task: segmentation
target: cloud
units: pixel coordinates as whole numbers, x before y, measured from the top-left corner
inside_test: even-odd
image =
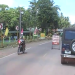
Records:
[[[23,3],[23,0],[22,1],[18,0],[1,0],[0,3],[1,4],[5,4],[9,6],[10,7],[16,7],[21,6],[25,8],[26,9],[29,7],[27,5]],[[25,0],[24,2],[26,2]]]
[[[15,0],[0,0],[0,4],[5,4],[9,6],[10,7],[13,5],[14,1]]]
[[[75,15],[74,14],[70,15],[72,14],[66,14],[63,16],[68,17],[69,17],[69,20],[71,24],[75,24]]]
[[[71,24],[75,24],[75,14],[71,13],[63,13],[64,17],[69,17],[69,20]]]
[[[69,19],[71,23],[71,24],[75,24],[75,15],[69,15]]]

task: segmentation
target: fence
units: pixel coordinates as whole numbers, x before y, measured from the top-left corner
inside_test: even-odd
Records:
[[[3,40],[0,39],[0,47],[4,47],[10,45],[16,45],[17,43],[17,38],[16,37],[12,39],[11,37],[6,37],[8,38],[3,38]],[[34,40],[34,41],[39,38],[37,37],[30,36],[32,37],[28,36],[25,36],[26,43],[27,42],[29,42]]]

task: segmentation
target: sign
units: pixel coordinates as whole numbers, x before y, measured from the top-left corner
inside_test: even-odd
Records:
[[[42,28],[39,28],[39,31],[42,31]]]
[[[45,39],[45,33],[41,33],[41,39]]]
[[[0,29],[3,29],[3,23],[0,23]]]
[[[57,31],[62,32],[63,32],[63,29],[57,29]]]
[[[20,27],[16,26],[16,30],[19,30],[19,28]]]
[[[23,34],[23,29],[22,27],[21,34]]]
[[[55,45],[59,45],[59,40],[60,40],[58,35],[53,35],[52,38],[52,44]]]

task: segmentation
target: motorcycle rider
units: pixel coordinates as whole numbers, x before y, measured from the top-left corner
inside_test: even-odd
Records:
[[[23,42],[22,46],[24,49],[25,51],[25,40],[24,36],[20,36],[19,40],[18,39],[18,43],[20,41]]]

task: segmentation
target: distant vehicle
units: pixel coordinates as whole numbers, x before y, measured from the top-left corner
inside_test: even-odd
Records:
[[[61,54],[61,64],[65,64],[70,62],[75,63],[75,29],[73,28],[66,28],[63,30],[62,41]]]

